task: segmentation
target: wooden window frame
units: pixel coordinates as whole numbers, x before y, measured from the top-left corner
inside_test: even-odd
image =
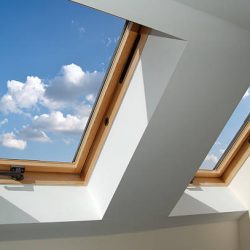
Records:
[[[191,185],[200,186],[225,186],[229,185],[232,180],[247,159],[250,155],[250,121],[248,118],[236,136],[233,140],[228,149],[222,157],[216,169],[211,171],[212,170],[198,170],[196,174],[191,183]]]
[[[128,22],[125,29],[119,45],[113,59],[112,64],[108,72],[97,102],[91,116],[90,120],[83,137],[74,161],[71,163],[27,160],[22,160],[0,159],[0,171],[9,171],[11,166],[21,166],[25,167],[24,180],[18,181],[0,176],[0,184],[51,184],[74,185],[87,185],[89,179],[99,155],[107,137],[115,117],[118,111],[131,79],[141,55],[142,51],[147,39],[150,29],[132,22]]]

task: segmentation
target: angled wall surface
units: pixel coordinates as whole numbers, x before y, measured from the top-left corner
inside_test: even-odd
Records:
[[[152,239],[158,248],[168,245],[167,241],[172,242],[176,249],[183,247],[183,243],[191,249],[199,248],[206,249],[237,249],[238,235],[236,222],[185,227],[177,229],[165,229],[149,235],[143,233],[136,236],[111,236],[96,238],[96,235],[148,230],[179,225],[200,223],[205,216],[199,217],[191,216],[185,221],[186,216],[168,217],[180,198],[221,130],[243,94],[246,90],[250,81],[250,32],[230,22],[179,3],[175,1],[165,0],[149,1],[151,0],[125,1],[106,0],[102,1],[78,0],[82,3],[148,26],[156,30],[154,41],[161,41],[161,45],[173,45],[182,44],[178,54],[171,55],[166,49],[166,58],[172,58],[172,63],[166,64],[166,69],[159,70],[161,75],[153,75],[148,74],[150,67],[141,61],[141,72],[144,80],[151,79],[146,85],[153,87],[158,78],[160,86],[165,86],[162,90],[162,95],[158,95],[157,103],[148,102],[152,107],[147,114],[152,118],[147,125],[132,157],[128,159],[128,166],[121,180],[117,180],[118,189],[111,189],[111,203],[98,199],[88,210],[99,208],[94,218],[100,221],[88,221],[81,213],[81,223],[71,225],[60,223],[41,224],[35,222],[48,222],[46,213],[41,204],[39,217],[35,216],[36,210],[26,207],[28,203],[21,200],[16,201],[15,195],[25,196],[29,200],[33,191],[26,188],[18,191],[8,186],[3,188],[2,195],[6,195],[0,202],[9,201],[4,205],[14,211],[18,208],[24,208],[28,211],[20,211],[20,217],[35,224],[5,226],[1,224],[0,231],[0,238],[12,240],[17,239],[52,238],[68,236],[94,236],[78,240],[72,239],[76,246],[87,244],[93,249],[97,246],[109,247],[115,249],[117,238],[108,239],[111,237],[126,237],[132,237],[133,247],[142,244],[151,246],[147,239]],[[0,243],[3,249],[13,249],[17,246],[27,249],[31,246],[39,247],[39,241],[22,242],[13,242]],[[71,241],[55,240],[46,240],[42,242],[57,250],[57,241],[62,250]],[[91,187],[89,198],[98,197],[100,188]],[[152,69],[162,66],[162,60],[157,62],[157,58],[149,57],[154,62]],[[218,206],[220,218],[224,218],[226,211]],[[197,204],[202,206],[206,212],[215,210],[202,204]],[[52,188],[52,187],[36,187],[34,190]],[[82,206],[89,203],[79,198]],[[41,193],[44,199],[48,198],[47,193]],[[62,221],[53,217],[49,221]],[[109,242],[114,242],[114,246],[108,246]],[[123,243],[128,249],[130,243]],[[75,210],[71,210],[72,214],[76,215]],[[53,210],[56,216],[61,215]],[[66,215],[70,215],[68,211],[64,211]],[[169,77],[165,78],[167,71]]]
[[[236,220],[229,222],[225,222],[210,224],[180,227],[144,232],[93,237],[85,237],[58,239],[37,240],[5,242],[0,242],[0,249],[9,250],[34,250],[32,249],[41,250],[47,249],[60,250],[72,250],[85,249],[92,250],[96,249],[109,250],[128,250],[126,249],[135,250],[141,250],[139,249],[148,250],[160,250],[165,249],[178,250],[182,249],[189,250],[238,250],[238,228]]]

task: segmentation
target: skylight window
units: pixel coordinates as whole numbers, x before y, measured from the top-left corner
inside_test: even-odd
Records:
[[[0,2],[0,25],[1,29],[0,50],[1,57],[0,70],[0,183],[5,184],[31,183],[36,184],[53,184],[86,185],[101,151],[123,99],[139,60],[150,30],[146,27],[66,0],[9,1],[5,0]]]
[[[23,1],[15,0],[9,1],[5,0],[0,2],[0,25],[1,29],[0,50],[1,57],[0,70],[0,159],[20,159],[65,162],[72,162],[77,152],[78,148],[101,89],[115,52],[123,33],[126,22],[120,18],[63,0],[43,1]]]
[[[243,128],[244,124],[248,123],[249,121],[250,105],[250,88],[248,88],[248,89],[243,96],[241,100],[236,108],[225,126],[214,144],[207,155],[200,168],[202,170],[212,170],[216,169],[219,165],[220,162],[223,158],[229,148],[231,143],[236,136],[239,131]]]

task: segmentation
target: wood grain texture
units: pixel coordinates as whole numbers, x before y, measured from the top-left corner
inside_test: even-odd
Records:
[[[96,139],[97,133],[104,121],[106,114],[114,95],[123,69],[126,62],[128,58],[129,53],[132,47],[138,33],[140,26],[136,24],[130,23],[127,27],[124,33],[123,37],[117,50],[117,52],[105,81],[105,83],[101,92],[97,103],[84,137],[79,149],[78,152],[75,163],[76,163],[76,167],[75,171],[78,173],[82,172],[83,169],[91,148],[93,148],[93,144]]]
[[[140,30],[140,34],[141,38],[135,51],[128,69],[122,84],[118,82],[116,86],[116,89],[106,113],[105,117],[109,117],[109,123],[107,127],[103,122],[101,125],[96,136],[94,144],[93,144],[81,173],[82,179],[87,183],[93,170],[100,153],[107,137],[113,122],[121,104],[123,99],[132,77],[140,58],[143,49],[147,39],[149,31],[149,29],[144,27]]]
[[[79,174],[75,174],[55,173],[45,173],[31,172],[27,172],[26,174],[25,172],[25,176],[24,180],[20,181],[16,181],[6,177],[1,177],[0,183],[3,184],[16,184],[21,185],[25,184],[44,185],[80,185],[82,186],[86,184],[81,179]]]
[[[12,166],[14,165],[25,166],[26,171],[28,172],[32,171],[33,172],[53,172],[66,173],[70,173],[74,172],[75,166],[75,164],[74,163],[54,162],[40,161],[26,160],[16,160],[0,159],[0,170],[7,170]]]

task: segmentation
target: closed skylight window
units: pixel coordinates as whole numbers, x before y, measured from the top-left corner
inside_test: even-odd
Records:
[[[97,99],[120,39],[124,30],[125,20],[64,0],[39,0],[35,1],[3,0],[0,4],[0,25],[1,29],[0,52],[0,159],[20,159],[50,161],[69,162],[73,161]]]
[[[237,134],[244,125],[245,124],[249,121],[250,105],[250,88],[248,88],[244,95],[225,126],[214,144],[207,155],[205,159],[201,165],[200,169],[205,170],[213,170],[217,168],[220,161],[226,153],[232,141]]]

